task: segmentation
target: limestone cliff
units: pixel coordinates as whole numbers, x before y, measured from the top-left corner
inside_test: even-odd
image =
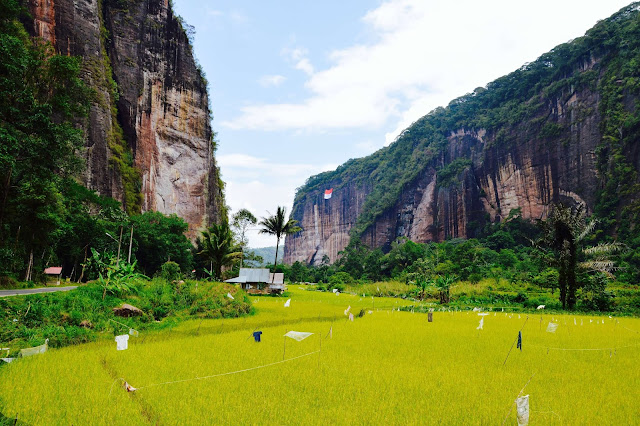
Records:
[[[407,237],[416,242],[441,241],[447,238],[473,238],[486,223],[502,221],[514,209],[519,209],[523,218],[536,219],[545,218],[552,203],[582,204],[604,216],[621,218],[638,208],[640,157],[639,69],[633,65],[640,55],[639,13],[640,5],[635,3],[597,25],[583,37],[561,46],[511,74],[454,101],[446,108],[439,108],[414,123],[391,145],[366,158],[350,161],[334,171],[311,177],[296,195],[291,217],[300,222],[303,231],[286,239],[284,262],[319,262],[325,253],[333,262],[354,235],[369,246],[387,248],[397,237]],[[323,200],[323,191],[334,187],[332,199]]]
[[[56,51],[63,54],[76,55],[83,57],[83,78],[94,91],[89,118],[83,125],[86,136],[86,160],[85,183],[89,188],[122,201],[130,212],[156,210],[166,214],[176,213],[189,223],[189,234],[193,239],[198,229],[218,220],[224,205],[223,195],[215,160],[206,82],[196,64],[190,44],[180,19],[175,16],[168,1],[160,0],[29,0],[28,4],[33,20],[33,33],[52,43]]]

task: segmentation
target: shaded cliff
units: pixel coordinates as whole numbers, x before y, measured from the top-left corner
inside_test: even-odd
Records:
[[[584,204],[603,219],[604,227],[613,234],[635,229],[638,213],[640,154],[640,115],[637,110],[640,97],[640,5],[635,3],[599,23],[582,37],[560,46],[514,72],[451,102],[447,107],[434,110],[405,130],[394,143],[368,157],[349,161],[334,171],[314,176],[297,192],[291,217],[300,222],[303,231],[286,239],[284,261],[315,263],[326,254],[333,262],[354,235],[369,246],[387,248],[397,237],[407,237],[416,242],[440,241],[445,239],[474,237],[486,224],[502,221],[514,209],[520,209],[522,216],[529,219],[545,218],[552,203]],[[332,199],[323,200],[322,193],[334,187]]]
[[[199,228],[218,221],[224,207],[222,188],[215,160],[206,82],[194,59],[190,44],[180,19],[174,15],[169,2],[160,0],[92,0],[77,2],[66,0],[30,0],[28,4],[33,20],[32,25],[33,33],[52,43],[56,52],[83,57],[83,78],[93,90],[90,114],[83,126],[86,140],[84,183],[89,188],[122,201],[130,213],[153,210],[168,214],[175,213],[189,222],[189,235],[193,238]]]

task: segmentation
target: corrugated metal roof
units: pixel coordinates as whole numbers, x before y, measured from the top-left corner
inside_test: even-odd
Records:
[[[283,284],[284,282],[284,273],[275,273],[275,278],[273,273],[270,273],[268,283],[279,284]]]
[[[230,283],[246,283],[246,277],[244,277],[240,276],[240,277],[233,278],[231,279],[225,280],[225,282]]]
[[[265,283],[269,282],[269,269],[265,268],[241,268],[238,276],[243,277],[247,280],[244,282],[255,283]]]

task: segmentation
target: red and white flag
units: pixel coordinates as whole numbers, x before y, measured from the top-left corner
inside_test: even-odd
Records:
[[[330,199],[332,196],[333,188],[325,190],[324,197],[325,200]]]

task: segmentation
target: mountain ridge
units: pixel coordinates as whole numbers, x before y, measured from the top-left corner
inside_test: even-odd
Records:
[[[327,253],[333,262],[354,236],[370,246],[386,248],[398,237],[407,237],[417,242],[437,241],[459,237],[471,238],[487,224],[502,220],[515,208],[527,219],[545,218],[551,203],[586,204],[590,212],[596,212],[612,234],[625,227],[624,219],[615,230],[612,221],[637,214],[638,177],[638,122],[637,105],[639,89],[637,67],[632,66],[640,57],[638,13],[640,3],[633,3],[607,19],[600,21],[583,36],[563,44],[507,75],[452,101],[446,108],[437,108],[408,127],[391,145],[363,158],[350,160],[333,171],[313,176],[297,191],[291,216],[302,224],[303,231],[285,240],[285,262],[303,261],[312,264]],[[323,200],[323,190],[331,187],[335,189],[331,200]]]

